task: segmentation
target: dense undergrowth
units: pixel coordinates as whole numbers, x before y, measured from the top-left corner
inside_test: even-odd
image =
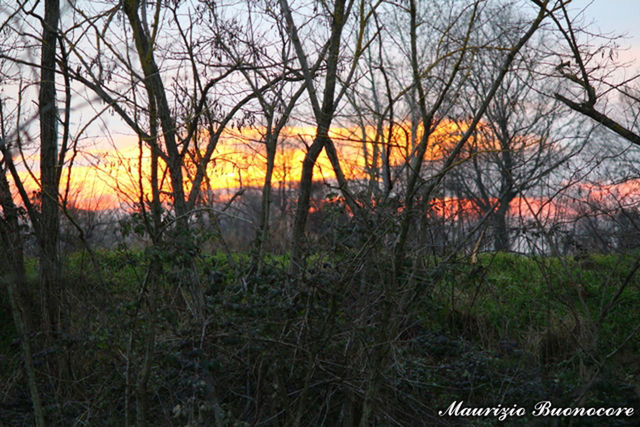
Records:
[[[503,254],[484,254],[474,265],[465,258],[444,264],[437,258],[423,260],[402,309],[398,331],[385,340],[385,313],[396,301],[385,286],[392,268],[382,259],[361,265],[344,256],[310,258],[303,284],[286,281],[287,257],[269,257],[260,276],[246,274],[249,256],[222,254],[197,257],[197,267],[204,292],[205,312],[198,318],[190,309],[191,294],[181,280],[184,272],[166,264],[161,281],[146,283],[150,257],[142,251],[116,250],[95,254],[103,274],[99,275],[85,252],[67,258],[63,300],[66,334],[55,348],[42,348],[35,356],[36,369],[43,369],[54,355],[65,354],[69,372],[66,384],[41,384],[47,417],[60,425],[120,425],[135,418],[135,386],[146,357],[153,358],[147,384],[148,415],[159,425],[358,425],[372,383],[376,385],[371,422],[377,425],[496,425],[496,417],[455,419],[437,415],[455,400],[476,407],[520,405],[530,410],[537,401],[551,400],[555,406],[639,407],[640,341],[635,333],[640,321],[640,280],[634,275],[635,255],[591,255],[580,258],[545,258]],[[1,394],[0,420],[7,425],[31,425],[30,401],[24,378],[20,350],[5,297],[0,304]],[[637,425],[638,418],[574,419],[574,425]],[[512,424],[553,422],[527,416],[510,420]],[[147,355],[145,337],[153,330],[154,344]],[[30,278],[34,282],[37,266],[30,263]],[[571,420],[559,419],[560,426]]]

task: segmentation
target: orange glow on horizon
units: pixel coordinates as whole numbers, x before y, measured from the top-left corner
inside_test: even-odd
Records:
[[[68,204],[83,209],[96,210],[120,208],[138,203],[140,198],[140,184],[147,200],[150,193],[149,173],[150,167],[150,152],[146,146],[141,155],[136,136],[127,135],[119,137],[111,143],[112,149],[104,149],[105,141],[96,142],[93,148],[82,150],[72,169],[68,194]],[[265,179],[267,160],[262,129],[254,128],[233,129],[227,128],[220,139],[213,156],[207,168],[206,190],[217,192],[249,187],[262,188]],[[394,129],[389,143],[381,143],[373,127],[360,128],[332,127],[329,135],[334,142],[345,178],[349,180],[367,179],[369,169],[382,167],[383,151],[389,150],[389,166],[395,167],[405,162],[408,156],[412,155],[413,144],[422,131],[418,130],[412,141],[411,134],[398,124]],[[299,182],[307,146],[312,143],[316,131],[315,127],[284,127],[279,137],[272,180],[272,187],[286,186],[293,187]],[[434,160],[441,158],[455,141],[455,135],[460,133],[459,123],[445,121],[431,134],[425,159]],[[314,181],[335,181],[335,173],[324,149],[317,160],[314,170]],[[28,192],[38,191],[39,186],[26,171],[20,174]],[[66,194],[68,168],[64,168],[60,188],[61,195]],[[164,173],[160,190],[169,193],[171,189],[168,174]],[[191,185],[185,172],[185,190],[190,191]],[[34,164],[39,160],[36,154],[28,160]],[[167,167],[161,162],[161,177]],[[184,171],[193,173],[188,164]],[[384,138],[388,137],[388,128],[384,133]],[[207,139],[206,133],[199,138]]]
[[[137,136],[120,136],[111,143],[113,149],[104,149],[105,142],[95,143],[93,148],[82,150],[71,171],[71,182],[67,183],[68,167],[63,170],[59,193],[67,196],[68,207],[90,210],[123,209],[130,210],[140,202],[140,185],[146,201],[150,198],[150,150],[146,146],[140,154]],[[267,162],[262,128],[227,129],[222,135],[207,169],[207,178],[203,184],[203,193],[219,202],[228,200],[235,191],[241,188],[263,188]],[[419,128],[414,137],[405,125],[396,125],[389,142],[384,141],[388,136],[388,129],[384,129],[381,137],[373,127],[333,127],[329,135],[334,142],[344,175],[349,180],[380,179],[369,175],[371,169],[381,170],[384,154],[389,153],[389,165],[393,168],[406,163],[407,159],[415,154],[415,145],[422,132]],[[272,181],[272,188],[295,188],[300,179],[304,157],[315,136],[315,127],[285,127],[279,136]],[[534,218],[550,218],[560,214],[569,215],[576,214],[575,209],[554,202],[529,197],[513,199],[508,214],[513,217]],[[603,185],[579,184],[589,200],[606,202],[615,199],[640,201],[640,179],[617,184]],[[465,126],[453,121],[442,121],[431,135],[425,157],[426,161],[441,160],[459,139]],[[440,217],[453,219],[466,215],[481,215],[475,201],[451,197],[447,197],[431,201],[430,210]],[[323,149],[315,165],[314,180],[319,182],[336,180],[331,163]],[[19,173],[28,193],[37,191],[40,186],[24,171]],[[171,184],[165,166],[161,161],[161,191],[169,195]],[[187,174],[193,175],[194,168],[187,165],[183,170],[185,174],[184,188],[188,191],[192,188]],[[496,149],[493,141],[482,141],[482,146],[488,150]],[[204,134],[197,138],[205,141],[208,136]],[[36,164],[37,155],[28,160]],[[324,201],[313,209],[332,201]]]

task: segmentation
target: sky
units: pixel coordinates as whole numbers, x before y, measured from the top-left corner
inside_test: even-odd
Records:
[[[580,8],[584,6],[589,5],[586,15],[590,18],[594,20],[596,25],[601,27],[601,29],[606,31],[627,32],[632,36],[632,41],[637,45],[640,41],[640,1],[636,0],[575,0],[572,3],[574,8]]]
[[[618,40],[621,47],[619,58],[626,62],[633,62],[637,65],[631,66],[631,71],[640,71],[640,0],[572,0],[569,9],[573,16],[584,9],[584,20],[591,32],[613,35],[625,35],[625,38]],[[120,120],[105,114],[93,134],[102,134],[108,129],[114,137],[120,137],[131,134],[130,128]],[[88,116],[92,116],[91,112],[87,112]]]
[[[602,33],[612,35],[626,34],[625,38],[618,41],[621,47],[620,58],[626,62],[634,62],[633,71],[640,71],[640,0],[573,0],[569,8],[573,16],[584,9],[584,22],[593,33]],[[121,156],[137,158],[137,138],[131,136],[131,131],[118,118],[105,113],[101,121],[103,126],[111,131],[114,138],[118,140],[118,150]],[[78,159],[74,176],[85,173],[83,167],[90,173],[91,166],[96,166],[96,158],[107,152],[114,152],[113,147],[109,144],[94,137],[97,133],[104,135],[104,131],[99,130],[92,135],[87,135],[94,142],[83,149],[87,155],[82,159]],[[88,176],[83,179],[85,190],[87,182],[96,187],[102,186],[104,178],[93,176],[90,180]],[[236,169],[224,172],[233,180],[238,173]],[[112,174],[114,170],[109,168],[103,161],[100,166]],[[118,169],[127,165],[117,165]],[[103,203],[112,203],[109,199]],[[230,182],[228,186],[234,186]],[[82,120],[82,116],[77,119]],[[91,116],[90,112],[86,113]]]
[[[621,48],[626,49],[621,55],[625,60],[635,60],[636,64],[636,68],[640,68],[640,0],[574,0],[571,4],[571,8],[576,11],[586,8],[585,13],[586,24],[592,23],[594,32],[600,32],[610,34],[625,34],[627,37],[619,41]]]

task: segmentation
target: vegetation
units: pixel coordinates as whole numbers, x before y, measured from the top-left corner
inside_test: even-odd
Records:
[[[632,339],[621,351],[615,351],[640,321],[638,310],[620,309],[597,325],[602,301],[608,302],[633,265],[633,256],[591,255],[583,259],[529,257],[498,253],[481,255],[474,267],[465,259],[443,265],[440,259],[424,260],[423,278],[416,280],[416,288],[424,288],[410,304],[391,349],[393,361],[381,373],[377,414],[387,422],[410,426],[419,418],[425,425],[456,424],[456,420],[438,417],[436,411],[459,399],[477,407],[516,404],[530,408],[538,401],[552,399],[557,406],[634,406],[638,397],[634,387],[640,366],[638,342]],[[151,284],[157,297],[155,361],[148,383],[149,422],[179,425],[217,423],[221,425],[288,424],[298,416],[302,425],[334,425],[358,421],[367,373],[366,364],[382,324],[362,322],[364,317],[381,315],[362,303],[383,284],[370,281],[362,289],[362,271],[350,277],[341,271],[341,255],[313,259],[303,288],[293,294],[282,279],[288,267],[286,258],[267,258],[261,277],[252,276],[243,289],[234,271],[249,265],[250,257],[237,254],[231,267],[224,253],[198,256],[199,275],[206,284],[206,322],[194,323],[174,281],[169,279]],[[119,424],[127,407],[131,384],[131,350],[143,337],[134,331],[147,320],[139,307],[148,255],[145,251],[113,250],[96,254],[106,279],[104,284],[91,268],[85,251],[70,255],[63,268],[65,278],[63,310],[69,326],[63,341],[73,382],[60,391],[44,386],[45,416],[56,424]],[[12,396],[2,405],[2,418],[8,425],[33,423],[19,349],[7,306],[3,306],[3,396]],[[619,299],[620,307],[636,307],[640,298],[639,279],[635,278]],[[34,355],[35,368],[42,369],[58,350],[52,349]],[[602,419],[580,419],[580,425],[601,425]],[[473,425],[494,424],[494,418],[470,420]],[[31,265],[29,275],[34,278],[37,265]],[[593,382],[593,370],[599,369],[598,380]],[[172,261],[166,258],[163,265],[168,270]],[[381,274],[389,265],[375,267]],[[581,293],[587,308],[579,302]]]

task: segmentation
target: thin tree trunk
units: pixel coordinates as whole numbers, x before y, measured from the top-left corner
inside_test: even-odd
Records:
[[[293,279],[298,279],[303,270],[302,257],[305,235],[305,230],[310,203],[310,199],[313,174],[313,169],[324,144],[321,136],[317,136],[305,156],[303,163],[303,167],[299,187],[299,192],[293,229],[291,240],[291,255],[289,273]]]
[[[267,165],[265,179],[263,187],[261,209],[258,229],[256,233],[256,237],[254,247],[254,256],[252,262],[252,269],[258,277],[261,275],[264,262],[265,244],[269,235],[269,230],[270,214],[272,199],[272,179],[275,162],[276,150],[276,138],[273,134],[268,133],[266,138],[267,160]]]
[[[40,427],[45,425],[42,405],[33,360],[30,338],[32,327],[32,304],[27,288],[22,241],[17,213],[17,208],[12,198],[8,182],[3,172],[0,176],[0,203],[3,209],[4,217],[0,219],[0,235],[3,247],[0,253],[4,253],[4,258],[9,261],[9,275],[5,277],[13,319],[20,339],[24,359],[24,363],[28,386],[30,392],[36,425]]]
[[[40,131],[40,157],[41,205],[40,230],[41,234],[40,273],[43,331],[50,341],[60,328],[60,318],[58,296],[59,274],[58,255],[57,250],[59,226],[57,173],[58,163],[56,90],[55,85],[55,58],[58,22],[60,17],[59,0],[45,0],[45,6],[41,58],[41,69],[39,101]]]
[[[172,184],[173,200],[176,218],[176,224],[180,242],[188,240],[188,212],[183,184],[182,157],[179,151],[176,138],[176,127],[171,112],[159,69],[156,63],[150,38],[143,26],[138,15],[140,0],[124,0],[124,10],[129,20],[140,62],[145,78],[145,85],[155,99],[159,123],[163,133],[163,138],[168,154],[168,166]]]
[[[147,413],[147,387],[153,363],[153,355],[155,344],[155,316],[152,316],[148,323],[145,339],[144,356],[143,362],[136,386],[136,425],[139,427],[146,425]],[[153,303],[149,310],[155,310]]]
[[[513,191],[514,184],[513,179],[513,173],[514,163],[512,153],[512,148],[510,143],[512,138],[508,130],[506,118],[502,118],[499,122],[500,131],[498,136],[501,147],[500,157],[502,161],[501,170],[501,196],[498,202],[499,204],[494,217],[495,230],[494,239],[494,249],[497,251],[508,251],[510,248],[510,241],[507,226],[507,216],[511,202],[515,197],[517,193]]]
[[[299,279],[300,274],[303,270],[302,255],[304,240],[304,235],[309,209],[314,166],[322,149],[332,144],[328,134],[335,111],[335,90],[337,82],[337,71],[342,32],[345,22],[345,0],[336,0],[332,18],[327,61],[327,70],[321,108],[313,83],[305,55],[294,25],[289,6],[285,0],[280,0],[281,4],[298,57],[304,70],[307,87],[312,102],[317,125],[317,132],[314,140],[304,158],[299,190],[298,201],[291,240],[291,255],[289,272],[294,280]],[[333,154],[335,150],[329,149],[328,153],[339,181],[344,181],[340,170],[335,168]],[[342,188],[346,189],[343,182],[339,182]]]
[[[28,385],[32,401],[36,426],[45,426],[45,424],[42,405],[38,388],[30,341],[30,333],[26,326],[26,322],[24,320],[27,316],[26,310],[19,302],[18,292],[15,290],[16,284],[20,286],[25,284],[24,277],[13,276],[8,278],[8,291],[13,318],[19,335],[23,352],[25,368]]]
[[[507,215],[512,198],[505,200],[501,200],[497,210],[494,214],[494,249],[497,251],[509,251],[511,247],[509,234],[507,224]]]

